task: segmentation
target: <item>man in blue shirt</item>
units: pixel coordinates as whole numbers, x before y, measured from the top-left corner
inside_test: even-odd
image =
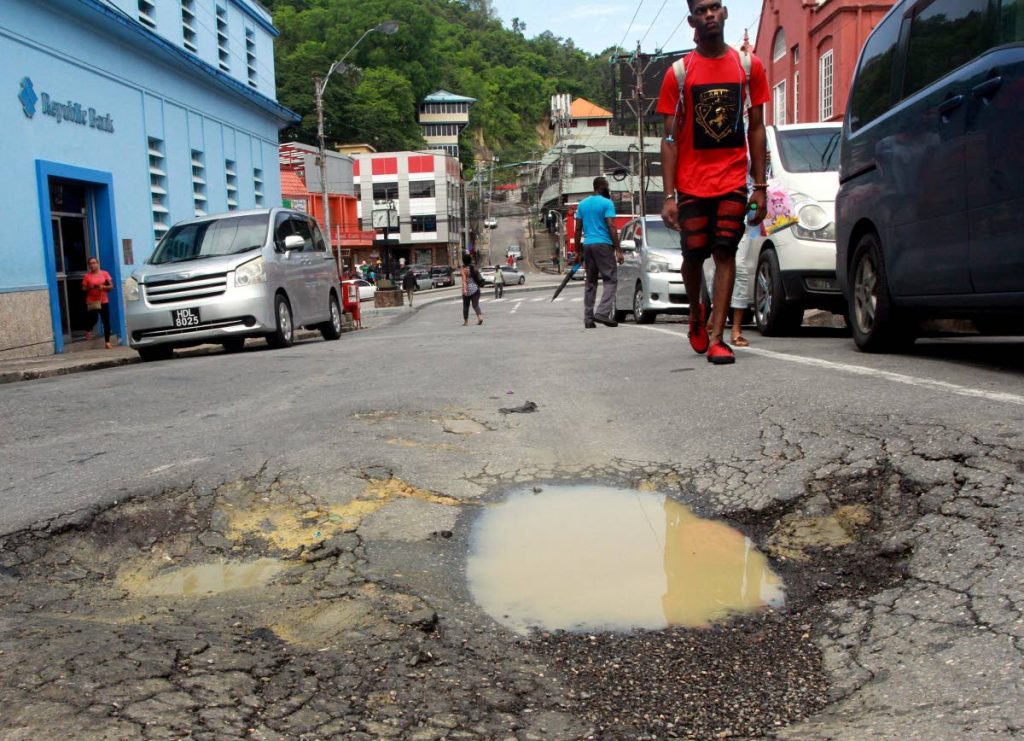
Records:
[[[576,263],[583,262],[586,272],[584,303],[585,328],[594,328],[599,323],[609,327],[617,327],[617,323],[612,315],[617,282],[617,264],[623,263],[623,255],[620,248],[618,233],[614,223],[615,212],[614,205],[610,199],[610,188],[605,177],[598,177],[593,180],[594,193],[578,204],[576,214],[577,227],[575,235]],[[599,275],[604,285],[600,303],[595,312],[595,302]]]

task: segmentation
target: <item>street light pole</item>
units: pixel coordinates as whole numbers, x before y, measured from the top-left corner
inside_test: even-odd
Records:
[[[314,77],[314,86],[317,121],[319,157],[320,180],[326,237],[334,252],[338,273],[341,275],[340,250],[334,251],[334,242],[331,232],[327,177],[327,169],[323,101],[323,95],[331,75],[338,69],[345,69],[344,61],[371,32],[379,32],[388,35],[393,35],[399,28],[397,21],[389,20],[367,30],[362,35],[341,58],[332,64],[324,78]]]

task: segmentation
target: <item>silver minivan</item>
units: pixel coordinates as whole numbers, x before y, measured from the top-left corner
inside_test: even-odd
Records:
[[[660,216],[648,216],[644,219],[637,217],[624,226],[620,234],[620,243],[625,261],[618,267],[618,279],[615,300],[617,321],[621,321],[631,312],[637,323],[652,323],[658,314],[684,314],[689,312],[689,304],[681,273],[682,257],[679,233],[667,228]]]
[[[295,327],[318,328],[326,340],[339,339],[342,325],[336,264],[316,222],[304,213],[278,208],[213,214],[177,223],[166,233],[145,265],[134,271],[124,285],[129,345],[146,361],[171,358],[174,348],[216,342],[230,352],[242,349],[246,337],[265,337],[272,347],[288,347],[293,343]]]

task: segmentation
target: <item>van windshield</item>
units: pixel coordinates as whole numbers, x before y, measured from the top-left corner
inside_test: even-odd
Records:
[[[163,264],[230,255],[260,248],[266,241],[270,218],[265,214],[259,214],[218,219],[196,223],[184,224],[172,227],[161,241],[150,259],[150,264]]]
[[[652,249],[659,250],[680,250],[681,248],[679,233],[668,228],[663,221],[647,221],[647,246]]]
[[[778,132],[778,147],[783,167],[787,172],[796,173],[828,172],[837,170],[839,143],[841,127],[829,127],[818,129],[803,129]]]

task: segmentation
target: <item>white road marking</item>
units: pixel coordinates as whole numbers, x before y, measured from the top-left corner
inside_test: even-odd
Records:
[[[923,377],[912,376],[894,372],[803,356],[787,354],[759,348],[736,348],[736,352],[753,354],[774,359],[862,376],[871,376],[897,383],[930,389],[997,402],[1024,405],[1024,396],[1005,392],[988,391]],[[641,329],[670,335],[685,339],[687,334],[658,327],[630,325],[625,325]]]
[[[573,302],[582,302],[584,298],[580,297],[575,297],[570,300]]]
[[[566,300],[566,297],[560,297],[553,299],[553,302],[561,302]]]
[[[536,298],[532,298],[530,302],[541,302],[547,300],[549,300],[544,297],[540,297]]]
[[[512,309],[511,308],[510,314],[514,314],[522,304],[523,302],[524,301],[520,300],[519,301],[518,300]]]

